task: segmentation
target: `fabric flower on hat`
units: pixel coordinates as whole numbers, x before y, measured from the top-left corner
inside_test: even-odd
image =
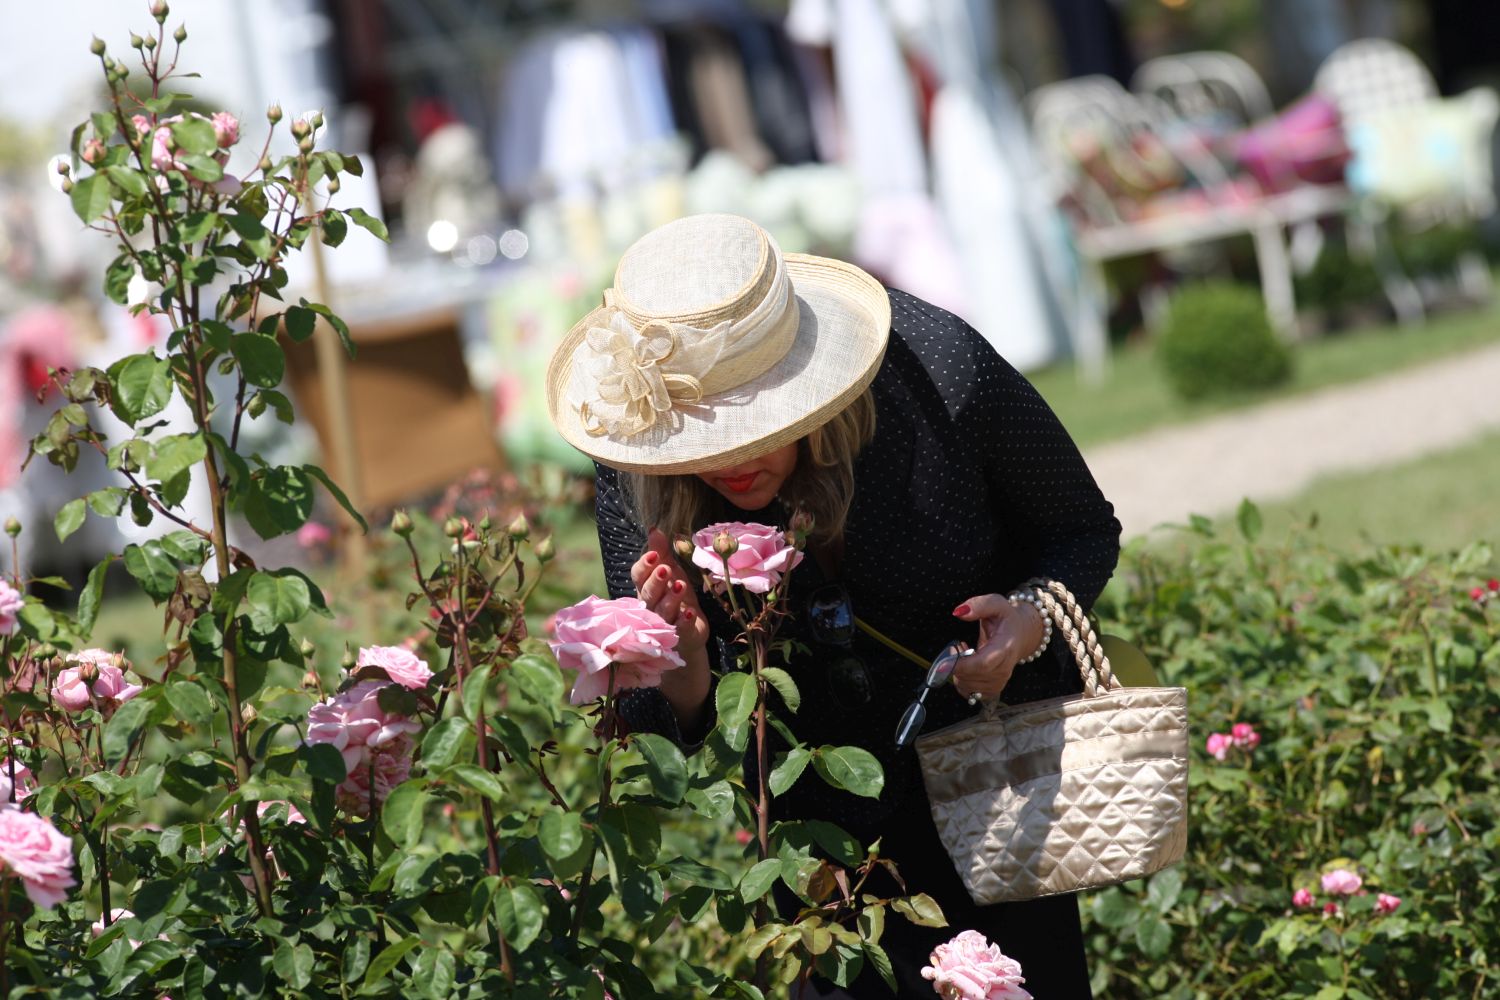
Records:
[[[366,679],[310,708],[308,716],[307,744],[329,744],[340,752],[345,764],[346,776],[336,789],[336,802],[348,813],[358,816],[368,815],[372,803],[380,804],[394,787],[409,776],[414,735],[422,730],[420,723],[380,706],[378,693],[392,682]]]
[[[1334,895],[1351,895],[1357,892],[1362,886],[1362,879],[1355,873],[1343,868],[1339,868],[1322,875],[1321,884],[1324,891]]]
[[[0,635],[8,635],[14,633],[19,621],[19,614],[24,605],[23,595],[3,579],[0,579]]]
[[[0,812],[0,873],[16,876],[20,879],[27,895],[37,907],[50,908],[65,900],[68,889],[78,884],[72,873],[74,860],[72,842],[43,817],[14,808],[2,808]]]
[[[370,666],[382,669],[390,680],[410,690],[421,690],[425,688],[433,675],[426,662],[409,649],[401,646],[375,646],[360,648],[355,668]]]
[[[117,660],[123,662],[123,658],[103,649],[87,649],[68,655],[67,662],[72,665],[59,672],[52,687],[52,698],[65,710],[71,713],[83,711],[96,703],[102,708],[116,706],[129,700],[141,692],[142,687],[128,682]]]
[[[782,576],[798,566],[804,554],[788,543],[784,532],[777,528],[754,523],[722,522],[708,526],[693,534],[692,541],[694,548],[692,562],[706,571],[719,587],[727,583],[742,586],[751,593],[764,594],[778,585]],[[715,537],[726,532],[736,543],[734,551],[727,558],[727,579],[726,574],[726,558],[715,549]]]
[[[640,687],[659,687],[662,672],[685,665],[681,656],[675,652],[678,640],[677,631],[637,597],[604,600],[592,595],[557,613],[553,638],[548,642],[562,669],[578,672],[570,697],[571,703],[579,706],[609,693],[612,665],[614,690]]]
[[[922,968],[922,976],[932,982],[935,992],[946,1000],[1031,1000],[1031,994],[1022,988],[1024,978],[1020,964],[1002,953],[999,947],[990,943],[977,931],[965,930],[948,942],[940,945],[931,953],[929,966]]]

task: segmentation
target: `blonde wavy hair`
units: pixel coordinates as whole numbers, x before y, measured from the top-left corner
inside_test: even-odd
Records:
[[[855,458],[874,436],[876,413],[872,395],[868,387],[854,402],[797,442],[797,464],[777,495],[789,514],[800,509],[814,517],[813,544],[825,545],[841,539],[853,495]],[[682,535],[690,536],[696,530],[720,518],[715,513],[723,502],[719,494],[695,475],[653,475],[626,473],[623,478],[628,500],[640,525],[659,527],[670,539]]]

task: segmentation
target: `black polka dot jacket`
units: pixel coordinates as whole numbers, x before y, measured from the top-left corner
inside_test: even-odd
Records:
[[[877,410],[877,434],[858,458],[840,572],[858,617],[925,658],[953,639],[977,640],[975,626],[952,617],[955,606],[980,593],[1006,593],[1034,575],[1061,580],[1086,608],[1099,596],[1118,560],[1120,525],[1073,442],[1038,392],[964,321],[901,291],[891,290],[892,336],[872,388]],[[828,667],[842,651],[816,645],[805,627],[806,595],[828,579],[818,561],[808,557],[791,575],[788,598],[794,613],[784,632],[811,647],[787,664],[803,695],[798,713],[780,713],[795,735],[811,746],[854,744],[872,751],[886,769],[885,788],[878,801],[832,791],[810,770],[775,806],[779,818],[830,819],[867,843],[881,835],[893,846],[905,822],[929,812],[915,751],[894,749],[896,723],[922,683],[923,669],[861,634],[853,645],[873,684],[870,699],[859,705]],[[634,520],[613,470],[600,466],[597,475],[598,532],[611,596],[634,595],[628,570],[644,548],[645,528]],[[1058,636],[1048,654],[1017,669],[1002,698],[1012,704],[1081,690],[1077,671]],[[622,697],[622,715],[635,730],[664,733],[691,750],[705,733],[683,733],[660,691],[641,688]],[[949,686],[928,696],[928,732],[974,712]],[[727,617],[706,606],[724,670],[736,669],[729,647],[735,637]],[[785,525],[787,514],[776,504],[760,512],[736,511],[726,505],[719,518]]]

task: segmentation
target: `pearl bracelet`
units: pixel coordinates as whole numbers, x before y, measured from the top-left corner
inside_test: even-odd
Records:
[[[1017,666],[1035,661],[1048,649],[1053,636],[1053,625],[1045,605],[1038,591],[1034,588],[1025,588],[1010,592],[1006,597],[1014,607],[1022,603],[1028,603],[1035,607],[1043,622],[1044,634],[1038,647],[1029,655],[1017,661]]]

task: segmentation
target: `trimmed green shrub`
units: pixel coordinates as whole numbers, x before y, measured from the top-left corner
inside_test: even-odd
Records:
[[[1244,286],[1225,282],[1209,282],[1185,288],[1175,295],[1157,346],[1157,355],[1174,390],[1183,398],[1190,400],[1271,386],[1286,380],[1292,367],[1289,351],[1272,330],[1259,293]]]

